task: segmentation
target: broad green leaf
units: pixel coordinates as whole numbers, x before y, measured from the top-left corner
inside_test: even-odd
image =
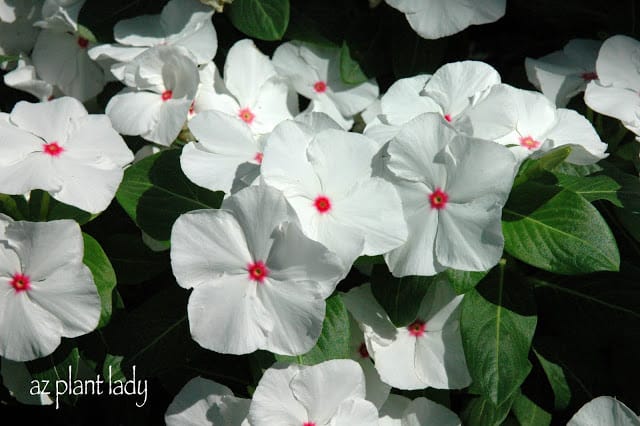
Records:
[[[498,426],[502,425],[510,410],[513,401],[513,397],[498,406],[497,406],[488,399],[482,396],[472,399],[462,414],[463,424],[470,426]]]
[[[362,70],[358,62],[352,58],[348,44],[343,41],[340,54],[340,75],[343,82],[347,84],[360,84],[368,80],[368,78]]]
[[[622,207],[622,203],[619,198],[618,193],[622,186],[610,177],[603,175],[583,177],[574,176],[559,174],[555,174],[560,186],[584,197],[587,201],[591,202],[597,200],[607,200],[619,207]]]
[[[103,366],[102,374],[106,382],[110,382],[126,380],[126,376],[122,370],[121,364],[124,358],[125,357],[107,354],[104,361]]]
[[[452,269],[447,269],[447,270],[438,274],[445,277],[452,285],[457,294],[463,294],[471,290],[486,276],[488,272],[461,271]]]
[[[23,220],[27,218],[28,214],[28,205],[25,198],[22,196],[15,196],[0,194],[0,212],[7,215],[11,217],[15,220]]]
[[[538,352],[534,349],[534,353],[541,366],[554,393],[554,408],[557,410],[563,410],[567,408],[572,396],[570,387],[563,371],[562,367],[546,359]]]
[[[339,294],[335,294],[326,300],[326,313],[321,334],[316,345],[310,351],[303,355],[297,356],[289,356],[275,355],[278,361],[308,365],[313,365],[325,361],[333,359],[346,359],[350,358],[350,324],[347,310]]]
[[[467,293],[462,301],[461,327],[463,346],[469,370],[474,384],[474,388],[498,407],[511,398],[530,372],[532,366],[528,359],[529,352],[537,321],[529,288],[522,285],[519,277],[506,280],[504,263],[500,263],[475,289]]]
[[[139,235],[123,234],[117,234],[109,237],[103,245],[108,254],[120,284],[138,284],[162,273],[169,265],[169,260],[168,253],[164,252],[155,252],[149,249],[144,243]]]
[[[109,260],[99,243],[94,238],[83,232],[84,250],[84,254],[83,263],[90,269],[101,300],[101,313],[98,328],[105,326],[109,322],[112,312],[112,293],[117,283],[115,273]]]
[[[179,159],[181,150],[169,149],[146,158],[130,167],[125,171],[123,180],[116,195],[118,202],[139,227],[153,238],[162,241],[169,240],[171,229],[173,224],[180,214],[193,210],[219,207],[223,196],[223,192],[213,192],[195,185],[182,173]]]
[[[434,281],[436,277],[414,276],[409,276],[401,278],[393,277],[387,270],[385,265],[379,265],[374,267],[371,277],[371,287],[373,295],[387,313],[395,326],[400,328],[408,325],[415,321],[420,306],[430,286]]]
[[[80,358],[79,349],[68,340],[63,340],[61,344],[54,353],[48,356],[32,361],[26,363],[27,367],[33,378],[40,381],[44,385],[44,380],[49,381],[49,386],[46,391],[52,392],[50,396],[54,401],[56,408],[62,404],[74,405],[77,397],[72,395],[69,386],[69,381],[73,382],[77,378]]]
[[[229,17],[234,26],[239,30],[252,37],[264,40],[281,40],[289,24],[290,5],[288,0],[235,0],[226,8]]]
[[[546,153],[541,158],[535,159],[528,159],[522,164],[518,174],[513,184],[514,188],[524,183],[525,182],[540,176],[552,170],[562,163],[571,153],[571,146],[562,146]]]
[[[520,425],[523,426],[548,426],[551,422],[551,415],[536,404],[523,394],[521,392],[515,399],[513,403],[512,410]]]
[[[524,262],[545,270],[562,274],[578,274],[606,270],[619,270],[620,258],[616,242],[606,222],[595,207],[579,195],[569,191],[533,182],[527,182],[514,189],[503,211],[503,230],[506,251]]]

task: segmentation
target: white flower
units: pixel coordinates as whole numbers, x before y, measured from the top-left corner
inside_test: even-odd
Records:
[[[322,245],[306,238],[297,225],[295,214],[280,192],[264,185],[247,188],[224,200],[220,210],[198,210],[180,216],[173,226],[171,238],[171,260],[173,272],[179,284],[186,288],[194,288],[188,303],[189,320],[192,337],[203,347],[222,353],[242,354],[264,349],[277,353],[292,355],[305,353],[313,347],[320,334],[325,313],[325,299],[330,295],[344,272],[339,260]]]
[[[366,345],[382,380],[393,387],[401,389],[419,389],[430,387],[441,389],[458,389],[468,386],[471,382],[462,346],[462,341],[459,326],[459,306],[462,300],[462,295],[457,296],[449,284],[443,281],[437,281],[431,285],[420,306],[415,321],[405,327],[396,328],[374,297],[369,284],[354,288],[342,297],[346,305],[364,332]]]
[[[4,358],[0,358],[0,373],[2,376],[2,383],[9,391],[11,395],[20,403],[30,405],[52,405],[53,401],[50,396],[44,393],[32,395],[30,392],[32,377],[25,363],[12,361]]]
[[[123,74],[124,83],[131,87],[126,88],[111,98],[106,108],[106,113],[112,121],[115,129],[125,135],[139,135],[145,139],[168,147],[175,140],[187,119],[188,112],[195,96],[199,80],[197,66],[186,49],[174,46],[158,46],[148,50],[126,65]]]
[[[400,200],[392,185],[380,178],[372,176],[372,159],[379,149],[375,142],[361,135],[340,130],[328,129],[316,133],[312,128],[297,122],[287,121],[278,126],[267,139],[261,170],[264,181],[268,184],[282,190],[300,218],[302,229],[308,237],[320,242],[339,255],[347,267],[361,254],[370,255],[382,254],[402,244],[407,238],[406,224],[402,218]]]
[[[260,166],[263,156],[261,144],[253,135],[248,125],[232,116],[220,112],[208,110],[199,114],[189,122],[189,129],[198,141],[187,144],[183,149],[180,159],[182,170],[189,179],[198,185],[213,191],[223,190],[227,195],[252,184],[260,174]]]
[[[199,377],[190,380],[175,397],[165,413],[165,422],[167,426],[200,426],[212,425],[249,426],[247,417],[251,400],[235,397],[229,388],[216,382]]]
[[[15,69],[9,72],[4,75],[4,83],[8,86],[29,93],[41,101],[46,101],[54,97],[54,90],[59,93],[59,89],[54,88],[51,84],[39,78],[35,68],[29,58],[22,55],[18,61]]]
[[[596,63],[596,70],[599,80],[590,82],[587,87],[585,94],[585,103],[593,110],[608,116],[614,117],[622,121],[623,125],[640,136],[640,42],[627,36],[617,35],[606,40],[600,49]]]
[[[469,120],[474,136],[495,141],[510,148],[519,160],[523,160],[533,154],[537,156],[558,146],[571,145],[572,150],[566,162],[583,165],[592,164],[608,156],[605,152],[607,145],[602,141],[590,122],[576,111],[562,108],[556,109],[555,105],[543,95],[537,92],[522,90],[506,85],[494,86],[486,98],[476,105],[474,113]],[[493,92],[509,96],[510,110],[515,119],[511,131],[496,139],[496,121],[492,121],[490,117],[498,117],[504,107],[493,102]],[[509,125],[505,123],[502,128]]]
[[[33,47],[39,30],[33,26],[34,22],[39,18],[39,1],[35,0],[24,0],[16,1],[0,0],[0,55],[5,55],[7,56],[16,55],[22,52],[29,52]],[[4,69],[4,64],[0,61],[0,66]]]
[[[640,418],[630,409],[626,405],[612,397],[606,396],[600,396],[585,404],[571,419],[566,426],[640,426]]]
[[[457,33],[472,25],[484,24],[494,22],[504,16],[507,0],[385,0],[389,5],[403,12],[412,28],[422,37],[428,39],[436,39]]]
[[[502,254],[504,242],[501,230],[501,211],[509,195],[517,163],[510,151],[492,142],[472,138],[458,133],[435,114],[428,112],[407,123],[390,143],[388,149],[389,156],[388,168],[398,179],[391,179],[402,199],[403,211],[409,230],[409,238],[405,244],[385,255],[385,259],[394,276],[417,275],[433,275],[449,267],[461,270],[484,271],[495,265]]]
[[[212,9],[194,0],[171,0],[164,7],[160,15],[145,15],[118,22],[114,28],[114,37],[118,44],[105,44],[93,48],[88,52],[94,60],[113,62],[111,70],[116,78],[122,79],[125,65],[150,47],[162,45],[173,45],[185,48],[194,56],[197,64],[206,64],[212,60],[217,50],[217,36],[211,20],[213,13]]]
[[[461,422],[457,415],[447,408],[441,405],[422,397],[417,398],[413,401],[403,396],[391,394],[380,410],[379,415],[380,415],[379,426],[422,426],[427,425],[450,426],[460,426]]]
[[[246,123],[254,134],[259,135],[269,133],[276,125],[285,120],[292,118],[292,112],[297,113],[297,101],[293,103],[288,87],[278,76],[270,59],[259,51],[252,40],[245,39],[237,42],[230,49],[227,56],[224,69],[224,88],[220,84],[213,71],[207,79],[212,82],[207,86],[201,87],[196,104],[199,111],[211,109],[226,113]]]
[[[123,167],[132,161],[133,155],[119,135],[114,131],[108,118],[103,115],[89,115],[83,105],[74,98],[64,97],[49,102],[33,104],[22,101],[17,103],[10,114],[0,114],[0,193],[11,194],[23,194],[34,189],[41,189],[48,192],[56,200],[69,204],[91,213],[97,213],[106,209],[113,198],[123,176]]]
[[[545,96],[559,107],[565,107],[572,97],[578,93],[584,91],[589,82],[598,79],[595,69],[598,52],[602,44],[601,40],[573,39],[561,51],[557,51],[537,59],[525,58],[525,67],[528,79],[536,88],[540,89]]]
[[[310,107],[313,111],[322,112],[327,114],[346,129],[350,128],[353,123],[351,117],[369,106],[377,97],[379,92],[377,84],[373,79],[357,85],[349,85],[342,82],[340,75],[340,50],[336,48],[321,47],[297,42],[287,42],[278,47],[274,53],[273,62],[278,72],[287,79],[297,92],[312,101]]]
[[[59,346],[62,337],[77,337],[90,332],[97,327],[101,310],[101,302],[90,271],[82,262],[84,248],[80,229],[77,223],[71,220],[62,220],[47,222],[33,222],[15,221],[5,216],[0,216],[0,313],[0,356],[15,361],[27,361],[49,355]]]
[[[277,365],[267,370],[262,377],[255,391],[249,413],[250,424],[254,426],[271,426],[275,425],[300,426],[378,426],[378,414],[374,405],[365,399],[365,378],[358,364],[351,360],[331,360],[312,366],[291,365],[287,366]]]

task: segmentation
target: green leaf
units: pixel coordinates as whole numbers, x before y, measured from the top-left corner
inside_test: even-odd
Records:
[[[379,265],[374,267],[371,277],[371,288],[374,296],[387,313],[395,326],[399,328],[409,325],[415,320],[421,304],[431,284],[435,281],[436,277],[414,276],[408,276],[400,278],[393,277],[387,270],[385,265]]]
[[[80,358],[79,349],[68,340],[63,340],[61,344],[54,353],[48,356],[32,361],[26,363],[27,367],[33,378],[40,381],[44,386],[44,380],[50,381],[46,391],[52,392],[50,396],[53,399],[57,409],[60,403],[64,403],[70,405],[74,405],[78,396],[72,396],[69,387],[69,381],[73,382],[77,378]]]
[[[346,359],[350,358],[350,326],[348,312],[339,294],[335,294],[326,300],[326,313],[321,334],[316,345],[310,351],[303,355],[299,356],[290,356],[276,355],[276,360],[291,363],[296,363],[306,365],[313,365],[325,361],[333,359]]]
[[[512,408],[514,414],[521,426],[548,426],[551,422],[551,415],[525,396],[524,394],[520,393],[515,399]]]
[[[234,26],[239,30],[252,37],[264,40],[281,40],[288,26],[290,11],[290,7],[289,0],[235,0],[227,8],[229,18]]]
[[[498,426],[502,425],[510,410],[513,401],[512,397],[502,404],[497,406],[488,399],[483,397],[476,397],[469,403],[462,414],[463,424],[470,426]]]
[[[581,196],[569,191],[533,182],[527,182],[514,189],[503,211],[503,232],[505,239],[505,250],[522,261],[542,269],[561,274],[578,274],[606,270],[619,270],[620,258],[616,242],[606,222],[595,208]]]
[[[15,196],[0,194],[0,212],[7,215],[11,217],[15,220],[24,220],[28,214],[28,205],[26,199],[22,196]]]
[[[121,363],[125,357],[107,354],[104,361],[103,366],[102,374],[106,382],[123,381],[127,379],[122,369]]]
[[[464,294],[471,290],[487,275],[488,271],[481,272],[467,271],[461,271],[452,269],[448,269],[440,273],[439,275],[444,276],[452,285],[457,294]]]
[[[554,395],[554,408],[557,410],[563,410],[567,408],[571,399],[571,390],[563,370],[562,367],[546,359],[538,352],[534,349],[533,351],[542,368],[553,391]]]
[[[84,250],[84,255],[83,262],[90,270],[93,276],[101,301],[102,308],[98,328],[105,326],[109,322],[112,311],[112,294],[117,282],[115,273],[109,260],[99,243],[94,238],[83,232]]]
[[[340,53],[340,74],[342,81],[346,84],[360,84],[365,82],[369,79],[362,70],[358,62],[354,60],[351,56],[349,47],[347,43],[343,42]]]
[[[619,198],[618,193],[622,186],[609,176],[602,175],[587,177],[583,177],[560,174],[555,174],[558,180],[558,184],[562,187],[584,197],[587,201],[591,202],[597,200],[607,200],[617,206],[622,207],[622,203]]]
[[[474,388],[498,407],[510,399],[526,378],[532,367],[528,359],[528,355],[537,321],[529,288],[524,287],[520,278],[511,279],[505,283],[505,268],[503,260],[475,289],[467,293],[462,301],[461,328],[463,345],[469,370],[474,383]]]
[[[165,241],[169,240],[172,226],[176,219],[183,213],[196,209],[215,208],[219,207],[223,196],[223,192],[213,192],[200,187],[194,184],[182,173],[180,165],[180,150],[170,149],[146,158],[125,170],[124,177],[116,196],[118,201],[126,212],[140,228],[156,240]]]
[[[571,146],[561,146],[547,153],[539,159],[528,159],[523,163],[515,180],[513,186],[514,188],[524,183],[525,182],[540,176],[552,170],[562,163],[571,153]]]
[[[563,162],[558,165],[551,170],[552,172],[557,173],[574,176],[587,176],[603,170],[603,168],[597,164],[587,165],[577,165],[569,163]]]
[[[105,247],[115,271],[119,284],[137,284],[147,280],[156,276],[163,272],[169,265],[169,260],[167,252],[155,252],[149,249],[144,243],[139,235],[123,234],[116,234],[109,237],[105,243]]]

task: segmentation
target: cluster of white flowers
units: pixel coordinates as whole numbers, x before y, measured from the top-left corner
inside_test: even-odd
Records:
[[[228,354],[247,354],[261,349],[284,355],[301,355],[312,349],[321,334],[326,302],[358,257],[382,255],[394,276],[434,275],[449,268],[466,271],[486,271],[497,264],[505,248],[500,219],[520,164],[564,144],[572,147],[568,162],[586,166],[606,157],[606,147],[588,120],[566,106],[570,97],[586,87],[586,103],[595,110],[619,119],[640,136],[640,42],[619,35],[601,45],[588,41],[571,42],[562,52],[526,62],[529,78],[544,94],[503,85],[499,73],[486,63],[469,61],[446,64],[432,74],[397,80],[382,97],[374,80],[351,86],[340,79],[340,50],[293,41],[280,45],[270,59],[249,40],[239,40],[228,51],[222,77],[212,61],[218,49],[211,8],[196,0],[170,0],[161,13],[122,21],[114,29],[115,44],[98,44],[76,20],[84,1],[46,0],[43,6],[31,0],[12,8],[0,0],[0,35],[19,27],[26,36],[0,40],[0,52],[21,55],[16,68],[5,75],[5,84],[33,93],[42,103],[19,102],[10,113],[0,113],[0,193],[21,195],[40,188],[57,200],[95,214],[108,207],[133,156],[118,133],[137,136],[167,148],[187,128],[194,139],[183,146],[180,162],[184,174],[198,186],[227,194],[220,209],[190,211],[177,219],[171,233],[171,267],[179,285],[192,290],[187,307],[192,338],[206,349]],[[352,327],[353,360],[333,360],[314,366],[276,365],[264,373],[251,402],[235,397],[227,387],[198,378],[189,383],[167,411],[167,424],[336,425],[380,425],[461,424],[450,410],[422,398],[413,401],[389,394],[389,389],[462,389],[470,384],[459,325],[461,296],[444,280],[430,286],[413,323],[397,328],[365,284],[342,295],[356,326]],[[16,222],[0,216],[0,302],[0,356],[22,362],[52,353],[63,337],[74,337],[96,329],[101,303],[87,267],[82,264],[82,242],[78,226],[72,221],[40,223]],[[504,14],[505,1],[386,1],[403,12],[421,35],[435,39],[471,25],[492,22]],[[89,115],[81,102],[96,96],[112,78],[126,86],[109,100],[105,115]],[[362,134],[349,131],[359,113],[368,121]],[[299,111],[298,94],[310,100],[307,110]]]

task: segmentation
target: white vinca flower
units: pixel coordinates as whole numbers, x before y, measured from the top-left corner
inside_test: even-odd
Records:
[[[171,237],[171,264],[178,283],[185,288],[193,288],[188,305],[189,320],[192,337],[203,347],[222,353],[243,354],[262,349],[281,354],[294,355],[305,353],[313,347],[320,334],[325,313],[325,299],[331,295],[338,281],[345,273],[340,261],[322,245],[305,237],[300,229],[294,212],[280,192],[266,186],[254,186],[245,189],[224,200],[220,210],[198,210],[181,215],[173,226]]]
[[[29,93],[41,101],[51,100],[54,96],[54,90],[57,95],[60,95],[59,89],[54,87],[49,83],[39,78],[37,74],[36,70],[31,61],[28,57],[21,55],[17,62],[15,70],[8,72],[4,75],[4,83],[8,86]]]
[[[38,28],[32,26],[39,17],[40,0],[23,0],[19,1],[7,0],[0,0],[0,56],[10,56],[28,52],[32,49],[38,34]],[[4,62],[0,62],[0,69],[5,69],[8,63]]]
[[[259,51],[252,40],[244,39],[235,43],[228,52],[224,68],[224,87],[216,76],[214,69],[206,79],[211,82],[207,85],[202,85],[198,94],[195,105],[196,111],[209,110],[217,110],[237,118],[246,124],[255,135],[269,134],[276,125],[285,120],[293,117],[291,113],[297,113],[297,102],[291,102],[294,98],[291,94],[287,85],[277,74],[273,64],[268,57]]]
[[[522,161],[530,156],[538,157],[545,152],[563,145],[570,145],[572,150],[566,161],[573,164],[586,165],[595,163],[609,155],[605,152],[608,146],[602,141],[591,123],[583,116],[571,109],[557,108],[550,100],[538,92],[523,90],[503,84],[493,87],[487,97],[478,103],[469,121],[474,136],[495,141],[510,148],[518,160]],[[515,119],[509,132],[497,138],[495,133],[496,123],[490,117],[498,117],[504,108],[494,102],[493,93],[500,93],[499,97],[508,97],[511,112]],[[509,125],[504,122],[501,128]]]
[[[130,86],[112,97],[106,107],[106,113],[112,121],[115,129],[120,133],[126,135],[139,135],[145,139],[168,147],[179,134],[185,123],[199,83],[199,77],[197,67],[189,52],[183,48],[172,46],[159,46],[148,50],[126,65],[124,72],[124,83]]]
[[[357,363],[351,360],[335,359],[311,366],[303,366],[295,364],[287,366],[277,364],[265,371],[254,393],[248,417],[252,426],[374,426],[378,426],[378,413],[376,407],[365,399],[365,379],[361,369]]]
[[[462,301],[463,295],[457,296],[448,282],[438,281],[431,285],[421,303],[415,320],[407,326],[398,328],[392,323],[387,314],[374,297],[369,283],[353,289],[343,296],[344,303],[363,329],[367,349],[383,382],[400,389],[420,389],[431,387],[442,389],[459,389],[468,386],[471,382],[463,350],[459,322],[460,311],[459,306]]]
[[[273,62],[278,72],[286,78],[299,94],[311,100],[310,109],[317,112],[323,112],[327,114],[344,128],[349,129],[353,124],[352,117],[375,101],[379,93],[378,84],[372,79],[361,84],[353,85],[345,84],[340,78],[340,49],[312,45],[299,42],[287,42],[277,48],[273,56]]]
[[[577,94],[584,91],[589,82],[599,78],[595,71],[597,55],[602,43],[601,41],[584,39],[574,39],[565,45],[562,51],[557,51],[537,59],[525,58],[525,67],[528,79],[535,87],[541,90],[544,95],[558,107],[565,107],[571,99]]]
[[[403,12],[412,28],[420,36],[427,39],[437,39],[457,33],[472,25],[484,24],[494,22],[504,16],[506,7],[506,0],[385,0],[389,5]]]
[[[0,215],[0,313],[0,356],[15,361],[27,361],[50,355],[59,345],[62,337],[77,337],[93,331],[98,326],[101,310],[101,301],[90,270],[82,262],[84,249],[80,226],[73,220],[60,220],[48,222],[36,222],[14,221],[9,217]]]
[[[621,121],[623,125],[636,134],[640,136],[640,42],[632,38],[621,35],[616,35],[606,40],[600,49],[596,63],[596,70],[599,80],[590,82],[587,87],[584,99],[586,104],[595,111],[605,115],[613,117]]]
[[[167,409],[165,416],[165,422],[167,426],[203,426],[212,425],[249,426],[247,418],[251,400],[243,398],[235,397],[229,388],[216,382],[199,377],[190,380],[175,397]]]
[[[517,164],[515,157],[509,150],[493,142],[476,139],[460,134],[448,125],[437,114],[430,113],[419,116],[405,125],[388,146],[389,159],[386,165],[394,176],[390,178],[402,198],[403,211],[409,230],[408,242],[384,255],[391,271],[395,276],[418,275],[433,275],[447,268],[471,271],[484,271],[495,265],[502,254],[504,243],[501,228],[501,212],[510,192]]]
[[[417,398],[413,401],[403,396],[391,394],[385,403],[380,409],[379,416],[380,414],[379,426],[422,426],[427,425],[450,426],[461,426],[461,422],[457,415],[447,408],[441,405],[422,397]]]
[[[626,405],[612,397],[608,396],[600,396],[585,404],[570,420],[566,426],[640,426],[640,418],[630,409]]]
[[[123,176],[123,168],[132,161],[133,155],[105,115],[89,115],[83,105],[75,98],[63,97],[49,102],[33,104],[22,101],[17,103],[10,114],[0,113],[0,194],[24,194],[35,189],[47,191],[54,199],[92,213],[98,213],[106,209],[112,200]]]
[[[164,7],[160,15],[144,15],[118,22],[114,28],[114,38],[117,43],[100,45],[90,49],[89,55],[95,60],[111,64],[111,73],[122,81],[125,65],[152,46],[171,45],[183,47],[193,55],[197,64],[206,64],[212,60],[217,50],[217,36],[211,20],[213,13],[212,9],[194,0],[171,0]]]
[[[384,253],[402,244],[407,238],[406,224],[402,216],[400,199],[392,185],[381,178],[372,176],[372,161],[379,148],[375,142],[361,135],[333,129],[329,129],[318,132],[303,123],[288,121],[279,125],[271,134],[266,143],[261,171],[264,182],[281,190],[298,214],[303,230],[308,237],[320,242],[339,255],[347,267],[360,255],[376,255]]]

